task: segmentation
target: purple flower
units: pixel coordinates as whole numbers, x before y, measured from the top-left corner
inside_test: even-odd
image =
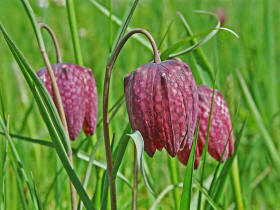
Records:
[[[220,160],[225,150],[222,161],[226,160],[228,156],[232,156],[234,151],[234,140],[232,132],[232,125],[229,111],[225,100],[222,94],[217,90],[215,90],[213,106],[213,111],[211,121],[210,133],[208,141],[208,151],[210,155],[218,161]],[[210,113],[212,97],[213,90],[206,86],[198,86],[199,101],[199,105],[198,118],[200,119],[200,123],[198,135],[198,140],[196,150],[195,164],[195,168],[197,168],[199,163],[199,158],[201,155],[204,147],[206,143],[206,139],[208,126],[209,117]],[[190,152],[190,150],[188,147],[178,153],[178,158],[183,164],[187,164]]]
[[[52,66],[54,73],[58,86],[62,101],[68,127],[70,139],[75,140],[80,132],[82,125],[86,135],[91,135],[95,132],[97,120],[98,104],[97,90],[94,77],[92,73],[91,69],[74,64],[68,63],[59,63]],[[52,84],[48,73],[46,67],[44,67],[38,71],[37,74],[46,87],[52,98],[57,107],[56,99],[55,100],[52,88]]]
[[[133,130],[139,130],[143,136],[144,142],[145,150],[150,156],[154,155],[156,149],[160,150],[164,147],[172,157],[176,156],[177,152],[186,145],[191,145],[197,120],[198,106],[198,95],[195,81],[189,67],[183,62],[176,60],[168,60],[157,64],[152,62],[144,64],[131,73],[126,76],[124,80],[124,84],[126,103],[130,122]]]

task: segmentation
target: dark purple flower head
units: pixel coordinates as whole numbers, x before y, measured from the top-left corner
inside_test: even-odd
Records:
[[[225,152],[223,157],[223,161],[227,159],[228,156],[232,156],[234,151],[234,141],[232,131],[232,125],[229,111],[225,100],[222,94],[217,90],[215,90],[213,107],[213,111],[211,121],[210,133],[208,141],[208,151],[210,155],[218,161],[219,161],[222,155],[225,148]],[[208,126],[209,116],[211,107],[212,93],[214,91],[206,86],[198,86],[199,101],[199,105],[198,118],[200,119],[200,123],[198,135],[198,139],[196,151],[195,164],[195,168],[197,168],[199,161],[199,157],[201,156],[204,145],[205,147]],[[178,158],[182,163],[187,164],[190,152],[189,148],[186,148],[178,153]]]
[[[130,122],[133,130],[140,130],[144,140],[145,150],[150,156],[154,155],[156,149],[160,150],[164,147],[173,158],[180,149],[186,145],[191,145],[197,119],[198,105],[198,96],[196,84],[192,74],[188,66],[183,62],[176,60],[167,60],[159,64],[153,63],[147,63],[141,66],[131,73],[126,76],[124,80],[124,84],[126,103]]]
[[[92,73],[91,69],[74,64],[68,63],[59,63],[52,66],[54,73],[58,86],[62,101],[68,127],[69,135],[72,140],[75,140],[80,132],[82,126],[86,135],[91,135],[95,132],[97,119],[98,103],[97,91],[94,77]],[[54,96],[51,83],[50,77],[47,71],[46,66],[37,72],[37,74],[43,82],[54,101],[57,106]]]

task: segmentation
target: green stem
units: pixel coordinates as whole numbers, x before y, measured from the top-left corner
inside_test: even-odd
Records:
[[[177,168],[175,162],[174,158],[173,160],[169,155],[167,155],[168,159],[168,165],[171,178],[171,181],[173,185],[175,185],[179,182]],[[175,208],[176,210],[179,209],[180,199],[179,190],[180,189],[176,187],[176,189],[175,187],[173,191],[173,195],[175,206]]]
[[[77,64],[82,66],[83,64],[83,62],[81,50],[79,39],[79,37],[77,27],[76,18],[74,4],[73,0],[66,0],[66,4],[68,16],[69,23],[71,32],[73,45],[75,57]]]
[[[233,164],[231,170],[231,175],[233,186],[234,191],[235,195],[236,202],[237,204],[237,208],[238,210],[242,210],[244,209],[242,197],[242,193],[240,183],[239,171],[238,162],[238,156],[236,156],[233,162]]]
[[[134,146],[134,176],[133,191],[132,207],[133,210],[137,210],[137,194],[138,178],[138,169],[137,154],[137,149],[135,145]]]

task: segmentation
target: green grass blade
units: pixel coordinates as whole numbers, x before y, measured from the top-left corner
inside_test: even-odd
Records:
[[[15,134],[9,133],[9,135],[13,138],[15,138],[25,141],[32,143],[38,144],[43,146],[54,147],[53,143],[48,141],[39,139],[35,139],[30,137],[23,136]],[[0,135],[1,135],[5,136],[5,132],[0,131]]]
[[[3,154],[2,162],[2,166],[1,183],[1,197],[2,201],[0,205],[1,209],[6,209],[6,187],[5,183],[6,173],[6,165],[7,157],[8,145],[8,141],[6,135],[5,137],[3,149],[1,152],[1,154]],[[8,122],[7,125],[8,127]]]
[[[177,184],[173,184],[168,186],[160,193],[159,194],[156,199],[153,203],[151,207],[150,206],[149,210],[155,210],[157,206],[161,201],[167,194],[168,193],[173,190],[174,190],[180,187],[183,187],[183,184],[181,183]]]
[[[255,121],[259,128],[262,134],[269,152],[271,158],[276,169],[280,172],[280,159],[279,154],[276,149],[276,147],[271,137],[264,124],[264,121],[261,115],[258,110],[256,105],[250,92],[247,86],[245,81],[239,71],[237,71],[237,75],[243,92],[248,104],[251,111],[255,119]]]
[[[75,59],[78,65],[83,66],[83,61],[80,44],[78,30],[76,20],[75,10],[74,5],[74,1],[72,0],[66,0],[66,4],[68,17],[69,24],[72,37],[72,41],[74,50]]]
[[[142,136],[140,132],[139,131],[135,131],[131,134],[128,134],[133,140],[136,147],[137,153],[137,158],[139,170],[140,170],[144,180],[146,186],[149,191],[153,194],[155,194],[150,186],[145,173],[144,166],[144,159],[143,161],[144,155],[143,157],[144,151],[144,141]]]
[[[214,71],[206,57],[202,49],[200,48],[198,48],[193,51],[193,53],[194,57],[198,65],[205,71],[206,71],[212,80],[213,81],[214,76],[213,78]],[[193,34],[193,33],[189,25],[184,17],[181,13],[178,13],[179,16],[185,28],[185,29],[187,36],[192,36]],[[190,41],[192,45],[199,43],[198,42],[196,39],[194,39]]]
[[[230,174],[230,170],[233,162],[237,154],[240,143],[241,138],[247,121],[245,119],[240,130],[237,136],[235,144],[235,151],[232,157],[228,159],[224,165],[218,178],[215,184],[215,188],[212,194],[210,191],[210,195],[216,203],[218,203],[222,195],[222,191],[223,192],[227,177],[228,174]]]
[[[116,177],[120,178],[123,182],[127,184],[128,187],[132,189],[132,186],[128,179],[121,173],[119,172],[117,172]],[[94,160],[90,163],[93,165],[101,169],[106,170],[107,167],[106,164],[103,163],[97,160]],[[77,153],[77,157],[82,160],[89,162],[90,160],[90,156],[86,154],[85,153],[80,151],[80,152]]]
[[[122,135],[117,148],[114,152],[113,155],[114,161],[115,159],[112,174],[113,178],[117,177],[116,176],[125,153],[129,140],[129,136],[126,135],[131,131],[130,124],[128,123]],[[105,210],[107,206],[108,192],[109,183],[108,182],[108,176],[106,171],[104,174],[104,182],[102,186],[101,205],[101,209],[104,210]]]
[[[32,185],[34,193],[34,197],[35,196],[38,207],[39,210],[42,210],[42,205],[39,197],[37,188],[33,177],[32,172],[30,176],[31,177]]]
[[[162,46],[163,46],[163,44],[168,35],[169,31],[170,31],[172,26],[175,21],[175,18],[173,18],[168,25],[166,30],[159,42],[158,46],[158,50],[160,51]]]
[[[207,132],[206,139],[205,147],[203,149],[202,159],[203,161],[201,174],[200,185],[203,187],[204,174],[205,170],[206,157],[208,149],[209,142],[209,138],[211,125],[212,116],[213,112],[213,108],[215,93],[215,88],[216,78],[215,78],[213,86],[211,102],[210,112],[208,122]],[[202,209],[202,197],[201,192],[199,192],[198,203],[198,209]]]
[[[269,100],[269,106],[271,109],[271,114],[273,115],[279,111],[279,103],[278,84],[277,67],[275,61],[276,60],[275,55],[275,44],[273,38],[274,32],[273,23],[274,19],[272,17],[272,5],[273,5],[271,0],[265,0],[263,4],[264,4],[264,25],[263,23],[264,28],[263,32],[264,32],[263,38],[264,42],[263,50],[263,54],[265,58],[265,62],[266,68],[270,70],[268,72],[267,70],[268,76],[267,80],[269,85],[269,90],[267,93]]]
[[[28,119],[30,116],[30,115],[32,112],[34,105],[34,100],[32,100],[29,106],[24,114],[24,115],[20,129],[19,128],[18,133],[22,133],[24,129],[27,124]]]
[[[198,37],[210,31],[211,31],[211,29],[206,31],[205,31],[189,36],[188,36],[181,40],[176,42],[176,43],[170,46],[165,50],[162,52],[160,56],[162,60],[166,60],[170,55],[172,55],[173,52],[174,54],[176,50],[181,47],[193,40],[197,37]],[[212,30],[214,30],[213,28]]]
[[[87,188],[88,183],[92,170],[92,168],[95,157],[97,150],[98,149],[101,142],[102,139],[103,141],[103,138],[99,138],[95,144],[92,150],[88,164],[86,171],[86,172],[83,183],[83,186],[86,190]],[[79,200],[78,205],[78,209],[81,210],[82,208],[81,200]]]
[[[107,8],[103,6],[95,0],[89,0],[89,2],[93,4],[95,8],[96,8],[100,11],[106,16],[108,17],[110,16],[110,12]],[[152,48],[150,44],[147,40],[144,39],[140,36],[136,34],[137,35],[132,36],[132,38],[136,40],[143,46],[147,49],[151,51],[152,53]],[[121,26],[123,23],[116,15],[112,14],[112,21],[118,25]],[[127,28],[129,31],[133,29],[134,28],[128,27]]]
[[[57,181],[58,177],[61,173],[63,171],[63,167],[61,167],[56,173],[53,179],[53,180],[48,188],[47,192],[44,199],[42,206],[43,206],[43,209],[47,209],[47,205],[48,199],[52,189],[54,188]]]
[[[22,207],[24,210],[28,210],[27,203],[26,205],[26,200],[23,190],[23,184],[21,179],[18,173],[17,167],[16,166],[14,162],[12,160],[11,163],[16,179],[19,195],[21,201]],[[5,209],[4,207],[3,209]]]
[[[197,142],[199,125],[199,121],[198,121],[196,129],[193,143],[191,151],[185,172],[183,188],[180,204],[180,210],[189,210],[190,208],[191,200],[191,196],[193,179],[194,161],[195,157],[195,153]]]
[[[171,183],[174,185],[179,182],[178,174],[178,170],[177,168],[175,159],[173,159],[168,155],[170,154],[167,154],[168,162],[168,166],[170,174],[171,179]],[[179,209],[180,201],[180,197],[178,188],[176,188],[173,190],[173,194],[174,204],[176,205],[174,205],[176,210]]]
[[[115,52],[117,47],[124,35],[127,29],[129,23],[137,6],[139,0],[131,0],[127,8],[122,21],[122,25],[120,27],[112,48],[113,49],[112,52],[111,52],[108,60],[111,60]]]
[[[27,174],[24,168],[23,164],[15,146],[11,138],[8,133],[8,131],[1,116],[0,117],[0,126],[2,130],[4,130],[6,138],[7,138],[9,144],[14,158],[17,164],[18,169],[20,170],[21,176],[22,176],[24,180],[27,185],[29,193],[32,199],[34,206],[35,209],[39,209],[36,200],[35,202],[35,197],[31,186],[32,186],[30,182],[29,181]]]
[[[215,202],[208,193],[206,189],[200,185],[200,182],[198,180],[194,179],[194,183],[196,188],[198,188],[199,191],[204,195],[206,199],[210,204],[213,208],[213,209],[217,210],[221,210],[222,209],[218,206],[217,202],[216,204]]]

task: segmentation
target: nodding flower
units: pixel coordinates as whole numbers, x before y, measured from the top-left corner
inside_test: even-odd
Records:
[[[143,137],[145,150],[151,158],[157,149],[161,151],[164,147],[172,157],[176,156],[179,150],[185,147],[185,145],[192,145],[193,137],[196,125],[198,109],[198,98],[197,87],[192,73],[187,65],[179,60],[172,59],[157,63],[152,62],[144,64],[126,76],[124,80],[124,89],[127,109],[131,126],[133,130],[139,130]]]
[[[69,133],[70,140],[75,140],[80,132],[82,126],[86,135],[93,135],[95,131],[97,122],[98,104],[98,100],[95,79],[92,73],[91,69],[74,64],[70,63],[59,63],[52,66],[57,83],[58,87],[61,97],[66,119]],[[53,93],[51,80],[49,75],[45,66],[36,73],[44,84],[48,91],[54,101],[55,105],[57,106],[55,98]]]
[[[209,136],[208,143],[208,151],[210,155],[218,161],[225,161],[228,157],[233,155],[234,149],[234,140],[232,132],[232,125],[229,111],[225,100],[222,94],[217,90],[215,90],[214,97],[213,107],[211,119],[211,123]],[[202,154],[203,148],[206,144],[206,140],[208,125],[212,99],[213,90],[207,86],[201,85],[203,86],[198,86],[199,104],[198,119],[200,119],[200,122],[198,134],[198,138],[196,150],[195,163],[195,168],[197,168],[199,163],[199,158]],[[189,147],[185,147],[182,151],[178,152],[178,158],[183,164],[187,164],[190,152]]]

